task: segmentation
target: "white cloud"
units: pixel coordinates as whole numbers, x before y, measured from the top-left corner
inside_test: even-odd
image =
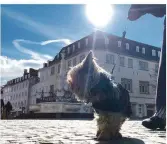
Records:
[[[30,55],[31,59],[22,59],[18,60],[9,58],[6,56],[0,56],[0,62],[1,62],[0,66],[1,74],[1,78],[3,78],[2,82],[1,80],[1,85],[5,84],[7,81],[13,78],[17,77],[22,76],[24,69],[27,69],[32,68],[37,69],[41,68],[44,62],[47,62],[47,60],[52,60],[53,58],[52,56],[45,54],[41,54],[28,49],[28,48],[21,46],[21,43],[31,44],[40,45],[46,45],[52,43],[57,43],[62,42],[67,45],[71,43],[72,42],[68,39],[64,39],[50,40],[39,42],[35,42],[28,40],[21,39],[17,39],[13,41],[13,45],[21,52]]]
[[[68,45],[72,43],[72,41],[68,39],[59,39],[55,40],[50,40],[41,42],[41,45],[45,45],[56,42],[62,42],[66,45]]]
[[[9,58],[5,56],[0,56],[1,66],[0,64],[1,74],[2,78],[6,79],[20,76],[23,74],[23,70],[25,69],[29,69],[31,67],[37,69],[41,67],[42,65],[42,63],[39,59],[39,61],[31,59],[27,60],[23,59],[19,60]],[[35,63],[35,67],[34,65]]]
[[[55,28],[54,28],[39,22],[33,20],[32,18],[25,15],[21,13],[4,8],[2,8],[2,14],[4,14],[10,18],[19,22],[22,24],[21,26],[32,32],[39,34],[45,37],[50,40],[39,42],[35,42],[28,40],[21,39],[17,39],[13,41],[13,45],[15,46],[17,50],[30,56],[30,59],[22,59],[18,60],[9,58],[4,56],[0,56],[1,65],[0,66],[1,72],[1,76],[3,79],[3,83],[7,80],[11,79],[15,77],[21,76],[23,72],[23,70],[31,67],[37,69],[43,66],[41,65],[48,60],[54,59],[53,58],[53,57],[49,55],[45,54],[42,54],[31,50],[21,45],[22,43],[31,44],[42,45],[40,46],[46,45],[52,43],[59,43],[57,42],[63,43],[66,45],[70,44],[72,41],[68,39],[64,38],[60,39],[55,39],[58,34],[59,34],[58,29],[56,31]],[[63,32],[62,28],[61,31],[62,32]]]
[[[16,39],[18,40],[14,40],[13,43],[14,45],[20,52],[30,55],[32,59],[42,61],[40,62],[45,62],[47,60],[51,60],[52,58],[52,56],[44,54],[41,54],[28,49],[20,45],[20,42],[28,43],[31,44],[29,43],[34,44],[41,44],[37,42],[28,41],[30,40]]]

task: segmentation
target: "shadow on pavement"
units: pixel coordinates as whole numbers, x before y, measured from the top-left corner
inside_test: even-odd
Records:
[[[119,140],[103,141],[97,141],[97,143],[95,144],[145,144],[144,141],[140,140],[141,139],[131,138],[127,138],[125,137]]]

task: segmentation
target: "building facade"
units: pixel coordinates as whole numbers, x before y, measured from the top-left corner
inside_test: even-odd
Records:
[[[7,84],[2,87],[1,91],[1,97],[4,101],[5,105],[8,101],[12,104],[13,110],[13,112],[19,113],[24,112],[26,113],[28,111],[29,105],[29,100],[30,96],[31,86],[38,82],[38,71],[31,68],[29,69],[29,73],[25,68],[23,76],[21,77],[16,78],[11,80],[7,82]]]
[[[66,82],[66,75],[70,67],[72,67],[79,63],[83,60],[90,50],[93,50],[95,56],[99,65],[109,72],[111,72],[115,81],[122,84],[130,93],[130,99],[132,107],[133,115],[135,117],[143,117],[150,116],[154,113],[155,109],[155,99],[156,89],[157,81],[156,83],[158,69],[158,65],[160,54],[160,48],[153,46],[130,40],[129,39],[116,36],[99,31],[97,31],[65,47],[63,47],[53,60],[43,64],[43,67],[39,69],[38,74],[39,78],[39,82],[35,83],[31,86],[30,93],[29,104],[36,104],[36,99],[41,97],[41,92],[43,97],[46,97],[50,95],[50,93],[54,93],[55,95],[62,96],[64,95],[64,90],[68,91],[68,86]]]

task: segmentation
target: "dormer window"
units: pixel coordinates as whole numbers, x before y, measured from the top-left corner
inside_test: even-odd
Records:
[[[158,51],[158,57],[160,57],[160,53],[162,52]]]
[[[139,52],[139,46],[136,46],[136,52]]]
[[[68,55],[70,52],[70,47],[68,47]]]
[[[129,43],[126,43],[126,49],[129,50]]]
[[[85,39],[86,47],[88,44],[88,38]]]
[[[118,41],[118,47],[121,47],[121,41]]]
[[[142,53],[145,54],[145,48],[142,48]]]
[[[80,48],[80,42],[78,42],[78,48]]]
[[[156,56],[156,51],[154,50],[152,50],[152,56]]]
[[[73,53],[75,50],[75,45],[73,45]]]

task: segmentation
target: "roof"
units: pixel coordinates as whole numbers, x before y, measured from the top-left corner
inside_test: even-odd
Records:
[[[92,48],[94,35],[96,38],[94,46],[94,49],[108,50],[109,51],[129,56],[143,59],[151,61],[159,61],[158,52],[161,51],[160,47],[158,47],[146,44],[125,38],[123,44],[122,42],[122,46],[121,50],[118,46],[118,41],[122,41],[122,37],[117,36],[115,35],[109,34],[105,32],[101,31],[97,30],[99,31],[94,32],[91,34],[82,38],[82,39],[76,41],[62,48],[60,51],[50,63],[51,64],[57,63],[61,60],[61,56],[60,54],[63,50],[65,53],[65,59],[67,59],[70,57],[75,56],[75,55],[84,51],[91,50]],[[105,38],[107,38],[109,39],[109,43],[107,46],[105,43]],[[125,46],[127,42],[129,45],[129,50],[126,50]],[[152,56],[152,50],[155,50],[156,54],[156,56]],[[139,46],[139,52],[136,52],[136,46]],[[145,54],[142,54],[142,48],[145,48]],[[88,45],[86,45],[85,39],[88,39]],[[80,48],[78,48],[78,43],[80,43]],[[73,52],[73,46],[75,46],[75,50]],[[68,52],[68,46],[70,50],[69,54]]]

